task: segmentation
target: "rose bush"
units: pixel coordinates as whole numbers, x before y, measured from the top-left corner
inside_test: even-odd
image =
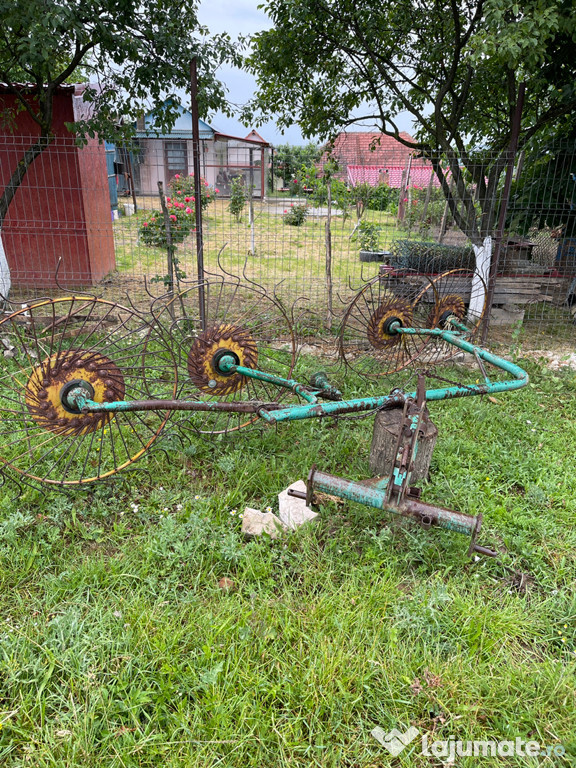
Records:
[[[173,200],[185,203],[193,208],[195,203],[195,195],[194,174],[186,176],[177,174],[169,181],[168,188],[171,196]],[[211,188],[207,181],[201,177],[200,181],[201,191],[201,209],[204,210],[213,202],[219,190]]]

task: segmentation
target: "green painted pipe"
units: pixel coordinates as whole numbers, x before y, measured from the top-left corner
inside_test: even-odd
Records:
[[[147,401],[121,401],[97,403],[87,398],[85,390],[80,387],[71,390],[67,395],[67,405],[89,412],[103,411],[170,410],[253,412],[271,424],[283,421],[291,421],[371,410],[402,405],[407,398],[415,398],[417,393],[402,393],[329,402],[321,402],[299,382],[257,370],[235,365],[233,356],[225,355],[217,362],[222,373],[235,373],[289,389],[307,400],[307,405],[296,405],[280,408],[274,403],[184,401],[161,400]],[[430,389],[426,391],[426,400],[431,401],[511,391],[524,387],[528,382],[528,375],[522,368],[471,343],[460,337],[457,332],[438,329],[419,329],[396,327],[396,331],[401,334],[436,336],[457,347],[510,374],[514,378],[504,381]]]

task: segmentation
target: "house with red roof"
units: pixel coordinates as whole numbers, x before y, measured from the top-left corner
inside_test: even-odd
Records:
[[[321,160],[322,165],[330,158],[338,163],[340,178],[352,186],[361,183],[368,183],[373,186],[384,183],[396,189],[409,184],[423,187],[429,185],[431,178],[433,186],[440,186],[429,161],[413,156],[415,152],[393,137],[387,136],[381,133],[352,131],[340,133],[334,141],[331,150],[326,151]],[[400,132],[399,136],[408,141],[414,140],[407,132]]]

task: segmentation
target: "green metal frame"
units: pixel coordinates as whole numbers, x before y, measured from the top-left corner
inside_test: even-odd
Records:
[[[307,401],[305,405],[295,405],[276,407],[272,404],[254,405],[254,411],[266,422],[274,424],[284,421],[292,421],[338,415],[358,411],[367,411],[402,404],[407,399],[417,397],[415,392],[406,393],[398,392],[392,394],[326,402],[319,401],[324,389],[334,398],[336,390],[327,383],[315,393],[298,381],[284,378],[258,370],[236,365],[232,356],[224,355],[218,362],[219,372],[225,374],[235,373],[282,387],[294,392]],[[463,332],[438,329],[418,329],[399,326],[393,329],[400,334],[434,336],[466,352],[473,354],[476,358],[510,374],[512,378],[504,381],[492,381],[484,373],[484,383],[429,389],[425,393],[426,401],[433,401],[513,391],[525,387],[529,380],[528,373],[519,366],[472,343],[463,338]],[[221,410],[246,412],[245,406],[241,401],[234,403],[175,401],[156,400],[152,401],[119,401],[100,403],[87,399],[85,389],[77,388],[68,392],[68,404],[84,412],[108,412],[159,409],[200,411]]]
[[[310,388],[293,379],[286,379],[266,372],[237,365],[234,355],[224,354],[214,362],[215,372],[225,375],[236,374],[280,386],[302,397],[307,404],[281,407],[278,403],[263,403],[250,401],[228,402],[208,402],[156,400],[142,401],[123,401],[100,403],[91,400],[85,387],[77,386],[66,393],[66,406],[84,412],[115,412],[145,410],[219,411],[253,413],[269,424],[403,406],[403,423],[405,431],[400,433],[395,463],[389,477],[376,478],[366,482],[357,482],[311,470],[306,494],[292,493],[311,502],[314,490],[322,491],[372,507],[413,518],[424,527],[436,526],[470,536],[471,540],[468,552],[496,556],[495,552],[476,543],[482,520],[481,515],[471,516],[421,501],[418,489],[411,487],[411,478],[418,449],[420,427],[426,402],[512,391],[526,386],[529,376],[522,368],[466,340],[467,329],[453,317],[450,324],[456,330],[403,328],[399,322],[392,323],[388,333],[434,337],[475,356],[484,377],[483,383],[426,389],[421,376],[417,391],[407,393],[396,390],[388,395],[343,400],[338,390],[330,384],[325,374],[315,374]],[[484,370],[484,362],[511,375],[506,381],[491,381]],[[324,403],[320,398],[331,400]]]

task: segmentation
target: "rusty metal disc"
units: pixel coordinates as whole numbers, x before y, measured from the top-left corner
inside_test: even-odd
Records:
[[[375,379],[400,371],[416,360],[428,341],[428,336],[411,335],[391,332],[391,326],[395,320],[403,327],[427,328],[426,318],[434,304],[435,294],[430,289],[431,282],[427,276],[409,270],[386,272],[370,280],[354,297],[345,314],[340,331],[339,346],[340,357],[347,366],[366,378]]]
[[[82,435],[103,428],[114,415],[110,413],[73,413],[63,403],[62,394],[68,384],[75,381],[88,383],[93,393],[92,399],[97,402],[111,402],[123,399],[125,394],[124,378],[118,366],[110,359],[101,353],[82,350],[69,350],[61,354],[54,354],[40,363],[32,372],[25,387],[25,401],[31,416],[39,426],[49,431],[62,435]]]
[[[191,381],[204,393],[216,396],[224,396],[232,394],[240,390],[246,383],[246,377],[236,373],[227,375],[220,372],[214,362],[216,353],[229,352],[240,366],[256,369],[258,360],[258,347],[250,332],[245,328],[231,324],[219,324],[199,334],[195,340],[189,353],[187,361],[187,368]]]
[[[461,321],[464,319],[466,311],[466,304],[462,295],[456,294],[448,294],[439,297],[429,315],[429,328],[444,327],[451,315]]]
[[[169,347],[160,334],[132,308],[91,296],[70,296],[53,299],[42,299],[22,305],[0,320],[0,337],[9,353],[3,357],[0,373],[0,470],[6,470],[21,482],[65,487],[82,485],[114,475],[139,459],[158,438],[171,414],[167,410],[142,413],[118,410],[104,413],[79,413],[65,396],[69,390],[81,385],[89,399],[99,402],[174,398],[177,390],[177,368]]]
[[[158,327],[164,329],[178,363],[179,399],[209,403],[223,401],[232,404],[247,401],[269,403],[298,401],[296,394],[274,382],[232,374],[223,374],[215,364],[226,349],[239,365],[290,380],[296,360],[297,345],[290,312],[275,294],[254,283],[228,276],[212,275],[201,283],[190,286],[178,294],[158,298],[151,308]],[[175,414],[172,423],[186,432],[193,430],[205,436],[233,434],[263,423],[256,413],[206,411],[196,413]],[[204,313],[200,309],[204,301]]]
[[[388,332],[390,324],[395,321],[399,322],[402,327],[412,326],[413,311],[412,305],[404,299],[391,296],[385,298],[372,314],[367,325],[367,338],[374,349],[382,349],[402,344],[402,338],[400,334]]]

